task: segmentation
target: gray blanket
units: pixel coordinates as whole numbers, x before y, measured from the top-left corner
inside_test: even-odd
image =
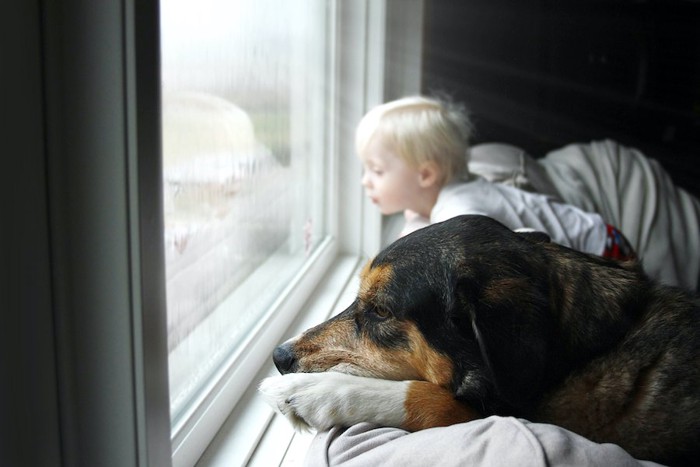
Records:
[[[543,158],[535,159],[516,147],[498,143],[476,145],[471,151],[469,169],[493,182],[509,184],[523,189],[547,194],[589,212],[597,212],[608,222],[621,230],[635,249],[645,270],[651,277],[664,283],[696,291],[700,278],[700,200],[675,185],[669,175],[658,162],[647,157],[635,149],[626,147],[608,139],[585,144],[573,144],[546,154]]]
[[[412,433],[394,428],[385,428],[363,423],[345,429],[336,427],[318,434],[313,440],[305,460],[305,465],[315,467],[341,466],[346,467],[391,466],[483,466],[501,467],[508,466],[531,467],[568,466],[632,467],[660,465],[652,462],[636,460],[619,447],[612,444],[597,444],[564,429],[551,425],[534,423],[509,417],[492,417],[442,428],[435,428]]]

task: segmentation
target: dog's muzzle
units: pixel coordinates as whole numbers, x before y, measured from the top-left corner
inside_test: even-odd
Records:
[[[272,355],[274,364],[280,373],[283,374],[292,373],[296,371],[297,363],[293,348],[293,342],[288,341],[275,348]]]

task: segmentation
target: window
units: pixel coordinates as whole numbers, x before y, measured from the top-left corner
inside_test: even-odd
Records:
[[[184,418],[203,387],[237,346],[243,342],[268,309],[328,236],[324,202],[328,199],[327,152],[329,77],[327,39],[329,11],[327,1],[249,0],[206,0],[199,2],[164,0],[161,5],[162,95],[164,204],[171,414],[176,425]]]
[[[295,327],[328,317],[342,288],[364,257],[377,251],[380,239],[380,216],[362,197],[359,165],[354,154],[354,127],[367,108],[383,99],[385,2],[375,1],[339,2],[335,0],[206,0],[194,3],[181,0],[161,1],[161,62],[163,142],[163,177],[170,398],[175,466],[194,463],[235,406],[232,418],[254,398],[256,378],[270,366],[271,349]],[[328,302],[299,318],[302,307],[324,278],[333,283]],[[258,424],[272,414],[267,406],[263,417],[253,409]]]
[[[175,443],[187,437],[193,425],[197,423],[215,386],[227,372],[231,372],[274,313],[281,313],[277,303],[309,268],[324,268],[328,263],[321,260],[334,254],[327,212],[331,189],[331,138],[333,75],[331,43],[333,3],[326,0],[206,0],[199,2],[166,0],[161,2],[163,173],[170,403]]]

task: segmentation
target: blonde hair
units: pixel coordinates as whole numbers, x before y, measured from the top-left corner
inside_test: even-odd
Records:
[[[417,167],[426,162],[431,161],[436,162],[442,173],[442,184],[448,183],[454,179],[467,178],[469,174],[467,167],[469,140],[473,131],[472,126],[465,108],[445,98],[431,98],[420,96],[410,96],[386,103],[373,108],[362,118],[357,128],[355,141],[357,154],[361,157],[370,141],[378,134],[390,142],[397,154],[411,167]]]

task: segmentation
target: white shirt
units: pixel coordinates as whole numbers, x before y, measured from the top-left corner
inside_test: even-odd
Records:
[[[462,214],[481,214],[494,218],[511,229],[529,228],[547,233],[554,242],[583,252],[601,255],[604,251],[606,235],[606,225],[600,215],[583,211],[571,205],[561,203],[545,195],[528,192],[500,184],[492,183],[480,177],[474,177],[468,181],[449,184],[442,189],[430,217],[430,224],[444,221]]]

